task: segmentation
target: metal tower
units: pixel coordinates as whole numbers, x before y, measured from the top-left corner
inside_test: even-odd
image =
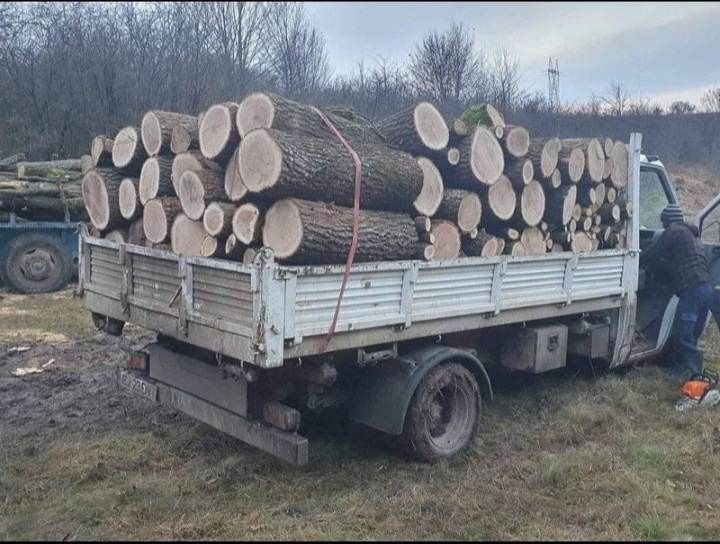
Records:
[[[551,57],[549,57],[547,74],[548,72],[548,103],[550,111],[554,113],[558,113],[560,108],[559,85],[560,73],[558,67],[558,60]]]

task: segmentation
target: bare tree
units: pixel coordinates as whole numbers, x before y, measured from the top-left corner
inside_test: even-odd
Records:
[[[720,87],[711,89],[706,92],[701,99],[701,105],[704,111],[708,113],[720,113]]]
[[[677,100],[671,103],[669,107],[669,112],[675,114],[685,114],[694,113],[696,110],[696,106],[688,101]]]
[[[630,102],[630,94],[626,87],[621,82],[613,81],[610,85],[607,93],[602,98],[602,99],[606,106],[610,115],[621,117],[624,113],[625,114]]]
[[[517,58],[509,49],[503,47],[495,50],[491,58],[489,69],[489,88],[491,101],[502,113],[506,113],[516,107],[520,103],[524,96],[520,84],[520,77],[519,64]]]

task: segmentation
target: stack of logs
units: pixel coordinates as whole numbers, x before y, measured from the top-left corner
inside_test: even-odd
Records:
[[[29,221],[63,221],[66,217],[72,220],[86,220],[87,216],[81,194],[81,181],[83,173],[92,167],[90,155],[79,159],[69,159],[40,162],[27,162],[23,154],[0,159],[0,221],[7,221],[13,212],[18,219]]]
[[[93,167],[83,178],[82,195],[96,234],[119,241],[170,250],[180,254],[238,260],[251,264],[260,247],[270,247],[279,261],[296,264],[345,263],[353,233],[356,166],[349,145],[361,160],[360,217],[356,262],[411,259],[439,260],[467,256],[526,255],[557,251],[581,252],[626,246],[626,220],[633,213],[626,198],[628,155],[626,145],[609,139],[531,138],[526,128],[508,125],[492,105],[475,106],[448,123],[433,105],[424,101],[373,124],[349,109],[320,110],[270,93],[253,93],[241,101],[213,105],[198,116],[150,110],[137,126],[124,127],[113,138],[98,135],[91,144]]]

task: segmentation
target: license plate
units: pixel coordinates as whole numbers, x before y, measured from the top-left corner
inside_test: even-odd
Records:
[[[126,371],[120,371],[119,380],[119,386],[131,392],[155,402],[158,396],[158,390],[157,386],[147,381],[137,377],[131,373]]]

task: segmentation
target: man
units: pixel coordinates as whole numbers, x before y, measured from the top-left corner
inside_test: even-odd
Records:
[[[682,211],[676,204],[670,204],[661,212],[661,219],[664,230],[655,243],[643,252],[640,257],[640,266],[655,272],[660,272],[679,299],[672,334],[673,373],[684,381],[703,373],[703,353],[698,347],[698,341],[704,329],[713,299],[713,288],[709,282],[708,262],[696,227],[685,223]]]

